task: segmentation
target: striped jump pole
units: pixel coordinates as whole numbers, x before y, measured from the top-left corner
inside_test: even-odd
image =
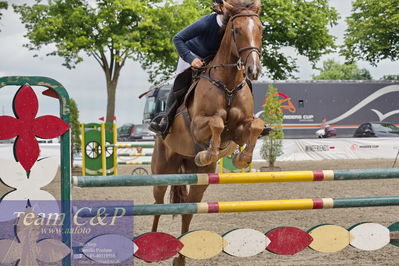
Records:
[[[391,206],[399,206],[399,196],[383,196],[379,197],[362,197],[340,198],[325,198],[303,199],[279,200],[251,201],[223,202],[212,202],[168,204],[137,205],[127,206],[119,206],[87,207],[77,207],[74,212],[80,217],[96,217],[98,213],[110,215],[123,214],[127,216],[165,215],[188,214],[220,213],[239,212],[281,211],[288,210],[301,210],[320,209],[343,208],[368,207]]]
[[[118,162],[118,165],[149,165],[152,163],[148,161],[142,162],[135,162],[129,161],[127,162]],[[115,175],[114,177],[116,177]]]
[[[105,147],[109,147],[124,148],[154,148],[154,145],[152,144],[109,144],[105,145]]]
[[[99,178],[91,176],[77,176],[73,177],[73,182],[75,186],[82,187],[101,187],[124,186],[155,186],[178,185],[196,185],[219,184],[265,183],[284,182],[302,182],[325,181],[348,180],[388,179],[393,178],[399,178],[399,168],[382,168],[380,169],[364,169],[342,170],[328,170],[306,171],[293,171],[271,172],[242,173],[200,174],[179,174],[157,175],[116,176],[110,176]]]
[[[116,155],[119,157],[150,157],[154,154],[150,153],[120,153]]]

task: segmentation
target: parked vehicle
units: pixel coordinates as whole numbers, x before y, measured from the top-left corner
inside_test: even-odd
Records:
[[[139,124],[138,125],[134,125],[132,128],[129,139],[131,141],[136,141],[143,140],[141,141],[151,140],[155,140],[155,135],[156,134],[149,130],[147,125]]]
[[[129,141],[130,136],[132,129],[132,128],[134,125],[130,123],[126,124],[124,124],[120,127],[117,130],[117,141]]]
[[[354,137],[399,137],[399,128],[393,124],[392,123],[384,122],[368,122],[360,125],[356,130],[353,136]]]

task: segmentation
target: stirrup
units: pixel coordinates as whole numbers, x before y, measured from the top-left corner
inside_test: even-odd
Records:
[[[160,128],[159,124],[158,124],[155,122],[151,122],[148,127],[149,130],[157,134],[161,132],[161,128]]]
[[[163,115],[165,114],[160,114],[155,117],[154,117],[149,126],[149,130],[150,130],[155,133],[159,136],[163,138],[165,138],[167,134],[167,132],[169,128],[169,119],[166,119],[168,118]],[[160,124],[163,117],[166,121],[165,122],[166,125],[163,131],[160,125]],[[154,123],[155,123],[158,125],[159,129],[154,128],[152,125]]]

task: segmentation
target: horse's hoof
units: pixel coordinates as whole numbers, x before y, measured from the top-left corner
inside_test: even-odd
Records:
[[[217,161],[220,158],[218,157],[219,153],[217,152],[213,152],[206,150],[207,151],[202,151],[197,153],[194,160],[196,165],[200,167],[202,167],[210,164]]]
[[[235,168],[239,169],[246,168],[248,167],[252,159],[252,156],[247,156],[242,154],[244,153],[237,153],[239,154],[235,154],[232,159],[232,162]]]
[[[202,151],[198,153],[197,153],[194,160],[196,165],[200,167],[207,165],[204,161],[207,161],[205,160],[207,153],[206,151]]]

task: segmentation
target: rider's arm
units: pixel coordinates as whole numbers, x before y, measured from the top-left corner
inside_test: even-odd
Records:
[[[190,50],[187,45],[186,42],[200,35],[201,35],[201,33],[205,31],[207,27],[209,18],[209,15],[203,17],[199,19],[195,22],[184,29],[174,36],[173,41],[180,57],[185,61],[191,64],[194,59],[196,58],[190,51]]]

